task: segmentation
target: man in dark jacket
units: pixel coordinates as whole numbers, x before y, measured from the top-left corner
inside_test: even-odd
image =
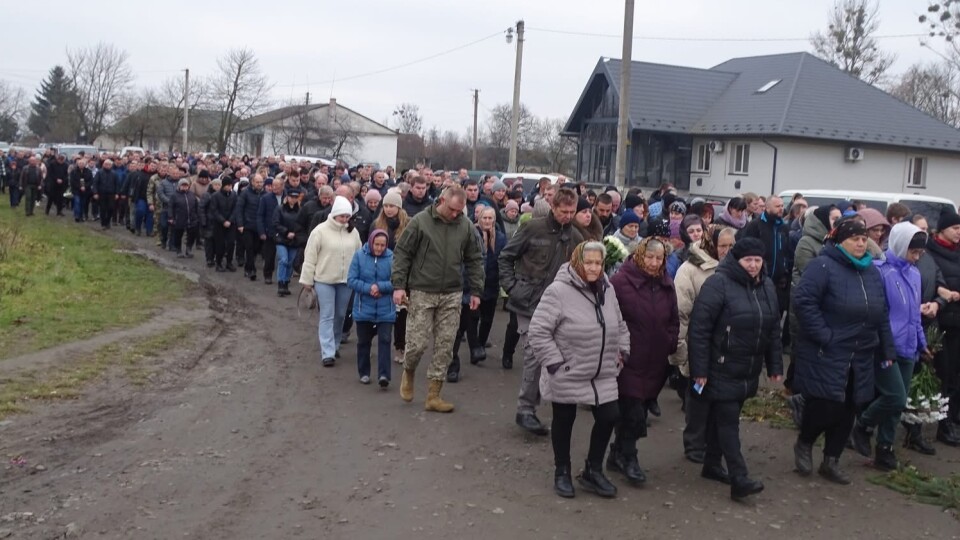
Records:
[[[328,186],[321,186],[317,191],[316,197],[302,205],[297,218],[297,222],[300,229],[308,233],[312,231],[311,224],[320,222],[320,219],[314,219],[318,214],[322,213],[324,221],[332,206],[335,195],[333,188]]]
[[[265,284],[271,284],[276,263],[276,247],[272,225],[275,211],[282,204],[283,196],[283,183],[279,181],[275,182],[270,177],[265,181],[264,192],[259,201],[257,211],[257,223],[256,228],[261,244],[261,253],[264,263],[263,271]]]
[[[21,169],[19,181],[19,186],[25,200],[25,212],[26,216],[33,216],[37,201],[43,181],[43,174],[36,157],[32,156],[28,158],[27,166]]]
[[[263,193],[263,177],[256,173],[252,178],[249,186],[241,192],[237,198],[237,203],[234,211],[233,220],[236,224],[244,255],[244,276],[256,282],[256,257],[261,248],[259,234],[257,230],[257,212],[260,199]]]
[[[403,204],[403,208],[411,219],[420,212],[432,205],[432,201],[427,194],[429,188],[427,179],[421,176],[414,176],[411,180],[411,187],[404,200]]]
[[[619,216],[614,214],[613,205],[613,199],[608,193],[604,193],[597,196],[597,200],[594,209],[595,214],[599,218],[600,223],[603,227],[603,237],[612,235],[619,230]]]
[[[69,183],[72,194],[72,199],[74,218],[76,222],[86,221],[90,217],[85,213],[88,206],[88,201],[93,180],[93,176],[87,165],[86,160],[82,158],[78,160],[69,174]]]
[[[413,384],[416,368],[430,341],[434,342],[432,361],[427,373],[429,388],[425,410],[437,412],[452,412],[453,405],[440,399],[440,392],[452,359],[453,343],[460,316],[463,285],[460,269],[465,266],[471,291],[481,291],[484,286],[482,253],[476,239],[475,229],[462,213],[467,200],[463,189],[455,186],[443,191],[437,203],[411,220],[396,246],[391,279],[394,289],[394,303],[408,306],[408,316],[404,368],[400,392],[403,400],[408,402],[413,399]],[[477,310],[481,299],[474,293],[469,299],[469,309]]]
[[[564,188],[558,191],[554,198],[551,213],[545,217],[533,219],[521,227],[502,251],[499,258],[500,283],[509,295],[507,309],[516,315],[519,335],[526,335],[530,321],[544,291],[552,282],[562,264],[569,261],[574,248],[583,241],[582,235],[571,225],[577,206],[577,196],[572,190]],[[538,435],[545,435],[549,432],[536,416],[535,411],[540,399],[539,387],[540,365],[534,356],[532,349],[525,339],[524,348],[523,373],[519,396],[516,423],[523,428]]]
[[[199,212],[198,201],[194,193],[190,189],[191,180],[184,178],[178,181],[178,190],[170,197],[169,216],[169,224],[173,229],[173,244],[176,249],[178,258],[193,258],[192,251],[199,232]],[[184,232],[187,235],[186,244],[183,243]]]
[[[140,163],[135,160],[131,163],[128,175],[128,192],[134,218],[131,223],[130,230],[140,236],[144,227],[146,228],[147,236],[151,236],[153,232],[153,213],[149,211],[149,202],[147,193],[150,175],[143,170]]]
[[[936,233],[929,238],[927,246],[927,253],[936,263],[942,274],[946,290],[942,291],[951,299],[939,311],[937,319],[940,328],[944,331],[943,348],[935,357],[934,366],[941,383],[941,393],[949,399],[949,407],[948,418],[938,423],[937,440],[949,446],[960,446],[960,385],[960,215],[950,210],[945,210],[939,217]]]
[[[113,169],[113,161],[108,159],[104,162],[103,167],[96,175],[93,180],[92,189],[93,198],[98,202],[100,210],[99,214],[101,226],[103,230],[109,229],[111,224],[119,186],[117,177]]]
[[[212,195],[209,205],[208,216],[213,232],[214,255],[217,273],[226,271],[235,272],[236,268],[233,263],[233,256],[235,249],[236,227],[231,220],[236,206],[237,196],[233,190],[233,180],[228,176],[223,176],[221,189]]]
[[[52,205],[56,207],[56,216],[63,216],[62,210],[64,205],[63,196],[68,184],[68,166],[64,154],[59,154],[54,158],[49,160],[47,164],[46,191],[48,199],[46,205],[45,214],[48,216]]]
[[[737,235],[737,240],[750,237],[756,238],[762,241],[766,249],[764,257],[764,268],[777,290],[777,295],[781,313],[787,310],[789,306],[792,262],[789,246],[789,227],[783,220],[784,204],[781,198],[775,195],[768,198],[765,211],[757,218],[748,223]],[[784,337],[789,336],[789,332],[785,332]]]

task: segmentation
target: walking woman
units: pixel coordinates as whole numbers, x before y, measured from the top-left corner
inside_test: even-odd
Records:
[[[353,212],[352,204],[345,197],[337,196],[334,202],[328,219],[313,229],[309,236],[304,253],[304,259],[299,282],[306,288],[315,288],[319,312],[318,332],[323,367],[332,367],[339,354],[344,322],[352,290],[347,284],[348,271],[355,252],[361,247],[359,233],[347,224]]]
[[[896,349],[896,359],[893,365],[883,364],[876,374],[876,389],[879,395],[857,418],[852,436],[855,449],[866,457],[870,457],[873,431],[876,427],[876,455],[873,463],[876,468],[886,471],[896,470],[899,465],[892,447],[901,413],[905,408],[915,364],[920,356],[930,357],[921,320],[921,276],[916,264],[924,253],[928,236],[912,223],[902,222],[892,227],[889,237],[889,246],[884,260],[877,264],[885,287],[891,329]]]
[[[740,499],[760,492],[765,488],[760,481],[750,479],[741,448],[739,432],[739,418],[744,401],[757,394],[760,372],[765,367],[769,378],[779,384],[783,374],[780,329],[780,313],[775,286],[763,270],[765,247],[760,240],[748,237],[737,242],[717,268],[716,273],[705,281],[693,307],[688,334],[690,373],[695,383],[691,401],[705,401],[709,410],[707,417],[707,447],[701,477],[730,485],[731,498]],[[726,461],[728,472],[723,469],[721,458]]]
[[[496,229],[496,209],[483,205],[478,205],[475,212],[476,225],[481,243],[481,248],[484,254],[484,288],[480,295],[481,301],[479,310],[473,311],[467,310],[471,318],[466,332],[468,343],[470,347],[470,362],[475,365],[486,358],[485,347],[491,331],[500,291],[499,279],[498,260],[501,251],[506,244],[506,237],[504,233]]]
[[[403,201],[397,189],[391,188],[382,199],[381,211],[372,225],[372,229],[378,229],[386,231],[388,236],[388,249],[393,250],[397,241],[405,230],[410,219],[406,211],[402,209]],[[394,345],[396,352],[395,361],[401,365],[404,361],[405,335],[406,331],[407,310],[405,306],[396,306],[397,314],[394,326]]]
[[[794,348],[796,367],[793,390],[803,396],[804,405],[800,433],[794,447],[796,471],[805,477],[811,473],[813,444],[821,434],[825,434],[824,457],[818,473],[829,481],[848,485],[851,479],[840,467],[839,460],[854,423],[855,411],[874,398],[875,370],[879,361],[886,363],[896,359],[883,281],[867,250],[867,227],[856,215],[839,219],[820,255],[808,264],[793,294],[793,303],[799,331]]]
[[[632,257],[624,262],[620,269],[611,279],[621,311],[629,332],[631,354],[618,378],[620,418],[616,435],[607,464],[608,469],[622,473],[632,485],[645,483],[645,475],[639,465],[637,455],[637,440],[647,435],[647,413],[653,406],[668,377],[669,371],[668,357],[676,351],[678,342],[679,320],[677,301],[674,283],[665,270],[667,247],[661,240],[654,238],[642,239]]]
[[[571,477],[570,443],[578,405],[589,405],[592,409],[594,420],[585,467],[578,479],[582,487],[603,497],[615,497],[617,489],[604,475],[602,469],[604,454],[619,413],[617,401],[617,377],[623,360],[630,353],[630,337],[614,292],[603,271],[603,261],[607,250],[601,242],[582,242],[573,251],[570,262],[561,265],[555,279],[545,290],[531,320],[528,335],[528,341],[541,365],[542,373],[539,385],[542,396],[553,403],[552,438],[555,463],[555,490],[558,495],[569,498],[575,495]]]
[[[378,359],[377,365],[378,385],[384,389],[389,385],[391,378],[391,360],[390,355],[393,324],[396,318],[396,307],[392,299],[391,267],[394,253],[388,248],[388,233],[381,229],[375,229],[370,234],[367,242],[353,257],[348,276],[348,284],[354,292],[353,316],[357,326],[357,357],[359,377],[362,384],[369,384],[371,367],[370,363],[371,345],[373,338],[377,336],[377,347]]]
[[[303,244],[303,237],[305,232],[300,230],[297,219],[301,208],[300,202],[301,191],[296,188],[288,188],[285,193],[283,203],[275,209],[272,218],[272,228],[277,260],[277,293],[279,297],[290,296],[289,283],[292,275],[293,265]]]

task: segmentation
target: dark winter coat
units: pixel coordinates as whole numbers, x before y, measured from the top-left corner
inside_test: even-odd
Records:
[[[668,377],[669,371],[668,357],[677,350],[679,331],[679,315],[676,293],[672,279],[666,275],[655,277],[644,272],[630,259],[625,262],[610,280],[616,292],[618,302],[630,335],[630,353],[618,378],[620,395],[643,400],[656,399]]]
[[[69,176],[69,181],[71,192],[75,195],[87,194],[91,193],[91,188],[93,181],[93,176],[90,170],[86,168],[74,167]],[[86,188],[81,192],[81,187]]]
[[[480,296],[482,301],[494,301],[499,297],[500,289],[500,276],[498,266],[498,260],[499,256],[507,242],[505,234],[501,231],[494,229],[495,236],[493,244],[490,249],[486,249],[484,255],[484,286],[482,294]],[[485,249],[481,234],[478,229],[481,250]]]
[[[301,230],[305,230],[308,234],[316,225],[325,220],[327,215],[332,207],[332,205],[322,206],[316,197],[301,205],[300,209],[300,213],[298,217],[298,224]],[[323,212],[323,219],[318,220],[314,219],[319,212]]]
[[[396,306],[392,300],[393,287],[391,281],[391,267],[393,260],[393,252],[387,248],[380,257],[373,256],[369,243],[365,243],[362,248],[355,253],[349,269],[347,283],[354,292],[354,299],[352,315],[355,321],[360,322],[387,323],[396,321]],[[380,292],[380,298],[374,298],[370,293],[370,289],[373,284],[377,285]]]
[[[199,205],[195,194],[188,190],[185,192],[179,191],[170,198],[170,203],[168,209],[169,217],[173,222],[173,228],[178,229],[187,229],[198,227],[200,222],[199,217]]]
[[[242,227],[254,230],[257,225],[257,211],[262,192],[255,191],[251,186],[249,186],[239,193],[236,199],[236,204],[233,213],[233,218],[229,220],[235,223],[237,227]]]
[[[222,227],[224,222],[230,221],[230,226],[234,228],[235,224],[231,221],[237,202],[237,195],[230,189],[221,189],[212,195],[209,205],[208,217],[212,225],[216,226],[218,225]]]
[[[691,378],[704,377],[708,380],[702,395],[708,400],[721,401],[743,401],[755,395],[761,370],[765,366],[768,376],[783,375],[780,327],[780,314],[775,287],[769,277],[762,274],[759,282],[751,277],[731,255],[718,266],[716,273],[705,281],[694,304],[688,332],[688,346]]]
[[[789,287],[792,267],[792,252],[789,239],[789,225],[780,218],[769,217],[765,211],[760,217],[751,221],[737,233],[737,239],[750,237],[760,239],[766,248],[766,252],[764,256],[764,270],[778,288]]]
[[[583,241],[582,236],[571,224],[561,225],[555,220],[551,212],[545,217],[532,219],[521,227],[500,253],[498,264],[501,285],[509,294],[507,308],[517,314],[531,318],[543,292],[552,282],[562,264],[569,261],[574,248]]]
[[[373,212],[364,204],[359,204],[357,209],[354,213],[350,222],[360,235],[361,242],[366,243],[374,218]]]
[[[262,236],[266,235],[271,241],[273,237],[273,219],[275,210],[279,207],[282,202],[282,194],[279,201],[277,195],[268,191],[261,196],[257,207],[257,223],[256,227],[258,235]]]
[[[277,245],[284,245],[290,247],[304,247],[308,234],[301,230],[298,223],[298,215],[301,210],[298,205],[291,207],[285,203],[278,206],[275,210],[271,221],[272,225],[272,233],[274,241]],[[296,236],[292,239],[288,238],[288,232],[294,232]]]
[[[47,189],[54,192],[61,192],[65,190],[68,184],[68,163],[65,161],[62,163],[55,159],[51,159],[47,165],[47,174],[46,179]],[[58,179],[62,181],[60,184],[56,184]]]
[[[100,195],[109,196],[115,195],[118,191],[119,187],[119,180],[116,174],[113,170],[101,169],[94,178],[92,184],[92,193]]]
[[[429,196],[425,196],[422,200],[418,201],[413,196],[409,191],[403,202],[403,208],[407,213],[410,218],[413,218],[415,215],[428,208],[433,205],[433,201]]]
[[[141,171],[135,171],[128,174],[127,189],[127,193],[134,202],[141,200],[147,200],[147,191],[149,179],[149,175]]]
[[[942,275],[946,288],[952,291],[960,291],[960,249],[950,249],[938,243],[935,236],[931,235],[927,245],[927,253],[924,257],[930,256],[936,263]],[[960,303],[952,302],[942,306],[938,312],[938,322],[940,327],[944,329],[951,329],[960,328]]]
[[[825,246],[820,255],[808,264],[799,283],[793,292],[792,301],[799,328],[798,337],[793,349],[796,366],[794,390],[808,396],[845,403],[849,376],[853,376],[853,398],[856,404],[868,403],[874,396],[874,373],[879,361],[896,359],[896,352],[891,331],[884,287],[880,273],[873,264],[858,270],[831,240]]]
[[[213,221],[210,215],[210,203],[215,192],[211,188],[199,199],[199,216],[201,229],[212,229],[212,225]]]

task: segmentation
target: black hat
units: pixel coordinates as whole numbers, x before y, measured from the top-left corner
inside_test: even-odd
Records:
[[[205,170],[201,170],[198,174],[198,178],[209,178],[210,176],[208,171],[204,169]]]
[[[578,213],[584,210],[592,208],[589,202],[584,198],[579,198],[577,202],[577,207],[576,212]]]
[[[626,195],[622,206],[625,208],[630,209],[634,208],[639,205],[642,205],[644,201],[642,197],[634,194]]]
[[[910,242],[908,246],[908,250],[917,249],[922,249],[926,248],[927,242],[927,233],[920,231],[915,233]]]
[[[234,179],[231,176],[227,175],[222,175],[221,178],[221,185],[231,185],[234,183]]]
[[[831,227],[829,219],[829,216],[833,209],[837,209],[836,205],[825,205],[817,208],[813,211],[813,215],[829,230]]]
[[[949,208],[944,208],[940,215],[937,225],[937,230],[941,231],[952,226],[960,225],[960,214]]]
[[[848,239],[855,236],[867,236],[867,229],[865,224],[859,216],[856,215],[852,216],[846,216],[837,221],[831,235],[834,241],[839,244]]]
[[[669,219],[664,219],[659,216],[652,216],[648,223],[648,236],[666,238],[670,238],[670,224]]]
[[[299,189],[295,188],[291,188],[286,190],[285,191],[285,196],[292,197],[298,197],[301,195],[301,191]]]
[[[734,258],[738,260],[750,256],[763,257],[765,253],[765,247],[762,241],[756,238],[750,237],[746,237],[736,242],[730,252]]]

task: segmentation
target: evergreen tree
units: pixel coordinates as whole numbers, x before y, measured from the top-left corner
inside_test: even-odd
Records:
[[[31,105],[31,113],[28,119],[27,124],[29,130],[42,139],[53,142],[72,142],[77,140],[79,128],[79,123],[76,110],[77,98],[76,93],[63,67],[57,65],[51,69],[46,79],[42,82],[34,101]]]

